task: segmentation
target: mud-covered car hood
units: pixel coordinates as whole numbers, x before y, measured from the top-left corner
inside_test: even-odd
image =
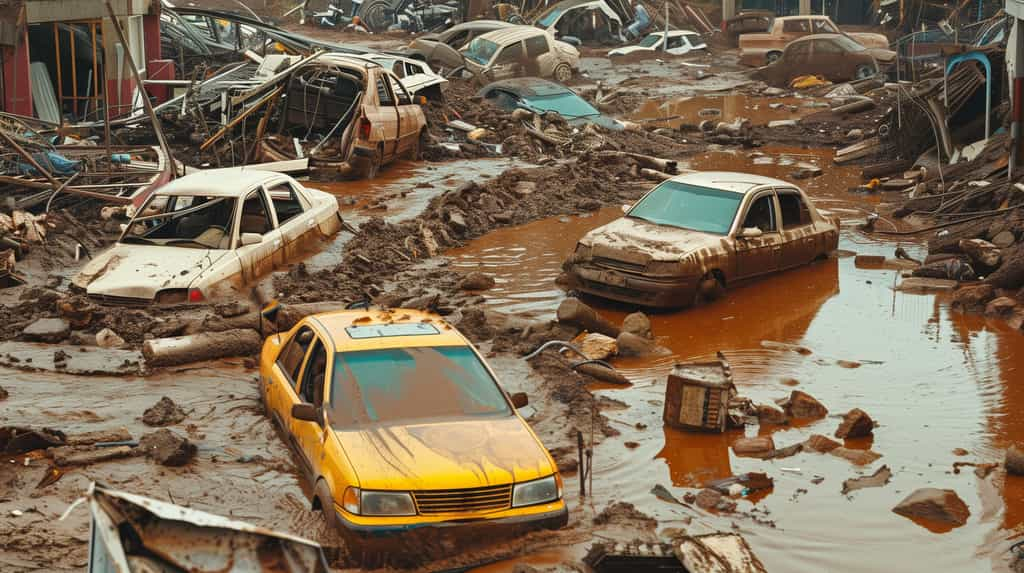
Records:
[[[638,52],[653,52],[655,49],[641,46],[627,46],[625,47],[617,48],[610,51],[608,53],[609,56],[614,55],[626,55]]]
[[[355,470],[360,486],[365,489],[408,490],[456,489],[523,482],[551,475],[554,471],[546,452],[518,416],[499,416],[405,425],[386,425],[354,430],[334,430]]]
[[[885,64],[893,62],[896,57],[896,52],[883,48],[869,48],[865,51],[872,56],[879,64]]]
[[[643,263],[654,260],[659,261],[677,261],[693,251],[719,246],[724,237],[717,235],[651,223],[642,219],[623,217],[587,233],[580,242],[591,248],[591,255]]]
[[[867,48],[873,48],[888,49],[889,45],[888,38],[883,34],[864,32],[847,32],[845,34]]]
[[[132,245],[118,243],[88,263],[74,279],[75,284],[86,289],[88,294],[147,299],[153,299],[158,291],[177,288],[188,288],[202,273],[231,252],[227,250],[214,250],[166,246]]]

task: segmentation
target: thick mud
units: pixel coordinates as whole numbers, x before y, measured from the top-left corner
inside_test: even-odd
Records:
[[[1024,479],[1008,477],[999,495],[1000,474],[983,480],[970,472],[953,472],[954,461],[997,462],[1005,445],[1024,438],[1024,424],[1015,423],[1013,413],[1024,405],[1024,396],[1014,384],[1024,373],[1024,339],[1001,323],[953,312],[946,296],[894,292],[897,271],[861,269],[846,255],[730,290],[723,299],[691,310],[652,314],[653,333],[672,354],[655,358],[615,359],[614,364],[635,383],[627,388],[596,387],[594,392],[630,406],[605,412],[621,435],[605,439],[594,452],[594,496],[578,503],[599,508],[614,500],[629,502],[667,528],[739,528],[771,571],[880,571],[914,562],[914,570],[985,571],[1005,569],[1007,538],[1024,525]],[[666,377],[674,362],[711,359],[720,350],[731,361],[740,393],[762,403],[783,397],[796,388],[812,394],[830,409],[829,417],[807,425],[748,427],[747,435],[771,435],[778,449],[803,441],[814,434],[832,435],[844,412],[861,407],[879,423],[873,438],[846,441],[847,448],[872,450],[884,456],[872,465],[858,466],[840,457],[804,452],[785,459],[767,461],[735,456],[729,446],[744,433],[734,430],[723,435],[689,433],[664,427],[661,419]],[[611,208],[589,217],[554,218],[487,236],[449,253],[455,266],[496,273],[497,288],[486,304],[549,318],[563,295],[549,280],[578,235],[618,215]],[[845,191],[859,182],[856,171],[829,168],[823,177],[801,182],[822,206],[843,216],[842,251],[890,256],[898,245],[919,257],[922,247],[870,238],[855,228],[876,200]],[[740,500],[737,514],[703,514],[686,527],[693,514],[650,494],[660,484],[678,497],[708,481],[751,471],[766,471],[776,482],[768,496]],[[902,498],[918,487],[953,488],[967,503],[973,513],[967,525],[940,534],[890,511]],[[809,160],[827,161],[829,153],[776,147],[758,156],[717,150],[691,160],[690,167],[704,169],[728,168],[787,178],[789,167],[782,158],[802,154]],[[893,469],[892,481],[884,487],[841,494],[843,480],[872,473],[882,463]],[[611,321],[619,322],[631,309],[588,299]],[[792,350],[789,344],[810,349],[806,355]],[[959,447],[969,452],[964,458],[953,452]],[[538,554],[538,565],[549,558]]]

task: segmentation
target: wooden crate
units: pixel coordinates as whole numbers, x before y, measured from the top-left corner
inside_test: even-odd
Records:
[[[663,421],[670,426],[690,430],[724,432],[727,423],[729,402],[735,391],[729,366],[726,361],[720,360],[715,362],[677,364],[668,377],[664,404]]]

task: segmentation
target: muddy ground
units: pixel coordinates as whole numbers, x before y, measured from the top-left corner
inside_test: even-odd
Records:
[[[862,182],[858,169],[832,166],[833,147],[848,142],[850,129],[875,130],[880,110],[843,118],[822,110],[820,95],[767,95],[735,65],[735,55],[614,63],[589,52],[575,85],[607,113],[640,126],[620,133],[579,132],[563,147],[539,143],[504,115],[474,100],[475,85],[454,84],[449,107],[429,109],[435,143],[453,138],[440,122],[458,117],[492,131],[485,141],[503,145],[501,156],[469,144],[456,153],[434,151],[427,162],[393,164],[374,182],[326,184],[358,232],[343,232],[259,284],[249,305],[273,296],[283,302],[354,301],[432,309],[446,316],[481,347],[509,392],[526,391],[536,412],[528,419],[563,470],[571,516],[568,528],[508,540],[470,539],[459,545],[426,542],[384,564],[391,569],[509,571],[526,564],[544,571],[582,571],[582,558],[594,542],[667,539],[677,532],[741,531],[770,571],[1007,570],[1010,544],[1024,524],[1024,483],[999,471],[985,477],[952,471],[954,461],[994,462],[1024,431],[1015,418],[1024,398],[1014,383],[1024,374],[1024,338],[1001,322],[955,313],[947,295],[896,293],[896,271],[858,267],[851,253],[891,255],[898,246],[921,257],[926,236],[886,241],[859,231],[859,222],[890,199],[850,192]],[[0,387],[0,423],[56,428],[68,434],[123,427],[136,439],[157,429],[146,424],[157,419],[198,446],[196,458],[182,467],[164,467],[141,454],[52,473],[50,461],[36,452],[0,463],[0,570],[80,570],[87,558],[88,513],[83,505],[57,520],[92,481],[305,536],[322,542],[337,569],[353,569],[342,544],[310,507],[307,489],[286,446],[262,412],[252,356],[143,372],[136,349],[143,340],[223,323],[223,309],[128,309],[91,305],[66,285],[77,267],[72,242],[58,238],[27,261],[32,285],[0,292]],[[634,383],[620,388],[574,373],[552,354],[525,362],[521,357],[546,340],[571,338],[578,331],[552,322],[555,307],[567,296],[557,283],[561,262],[584,232],[611,220],[654,183],[636,175],[635,161],[613,154],[622,150],[678,160],[682,168],[750,171],[795,181],[842,221],[841,256],[730,291],[724,299],[696,309],[651,314],[653,332],[665,354],[612,361]],[[709,358],[720,350],[731,361],[741,393],[765,404],[798,388],[822,400],[831,415],[818,421],[755,425],[721,435],[685,433],[662,426],[664,379],[674,362]],[[878,422],[873,438],[846,440],[849,457],[804,451],[782,460],[739,457],[729,447],[745,434],[771,436],[779,448],[833,433],[844,411],[862,407]],[[945,530],[897,516],[890,510],[906,493],[927,486],[955,489],[971,509],[965,526]],[[68,308],[84,319],[63,362],[53,360],[54,347],[29,345],[18,338],[25,325]],[[707,510],[685,502],[709,481],[752,471],[769,473],[776,486]],[[96,212],[71,210],[83,223],[66,222],[64,233],[98,250],[115,235],[118,221],[98,222]],[[751,137],[711,142],[697,127],[708,116],[727,123],[741,116],[752,120]],[[592,493],[579,497],[577,431],[594,450]],[[843,480],[872,473],[884,463],[894,471],[891,484],[840,494]],[[128,349],[96,348],[94,335],[110,327],[126,340]],[[493,288],[467,291],[461,280],[474,271],[495,277]],[[618,324],[632,308],[589,300],[607,318]],[[143,414],[165,396],[186,416]],[[810,164],[826,174],[806,180],[793,176]],[[856,466],[867,449],[883,454],[879,461]],[[768,128],[769,121],[797,119],[798,124]]]

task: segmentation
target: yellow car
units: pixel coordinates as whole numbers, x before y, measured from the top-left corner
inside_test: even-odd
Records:
[[[298,454],[314,490],[313,508],[322,510],[329,525],[339,527],[349,540],[422,528],[474,524],[507,524],[518,530],[527,527],[559,528],[567,524],[568,514],[562,495],[562,480],[549,453],[522,418],[480,355],[464,336],[438,316],[413,310],[346,310],[307,316],[288,332],[268,337],[262,351],[260,374],[264,405]]]

